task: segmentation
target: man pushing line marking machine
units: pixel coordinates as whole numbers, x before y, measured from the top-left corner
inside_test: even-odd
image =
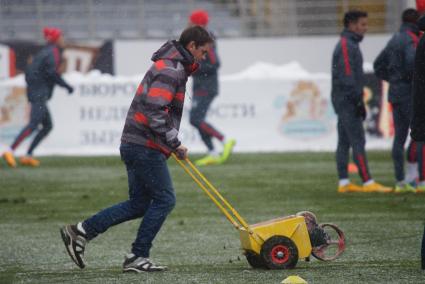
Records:
[[[249,225],[231,205],[208,180],[193,164],[189,159],[180,160],[172,153],[174,159],[208,196],[215,204],[235,228],[239,231],[242,248],[249,264],[254,268],[281,269],[294,268],[301,257],[308,261],[311,255],[320,260],[327,261],[336,259],[345,249],[345,240],[344,233],[335,224],[318,224],[316,216],[312,213],[307,211],[300,212],[295,215],[286,216],[255,224]]]

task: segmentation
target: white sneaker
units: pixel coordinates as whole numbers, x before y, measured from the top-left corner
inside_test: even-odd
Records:
[[[76,265],[82,269],[85,267],[84,255],[85,247],[88,241],[85,234],[78,230],[77,225],[66,225],[60,229],[61,236],[67,251],[69,255]]]
[[[157,265],[152,262],[149,258],[138,257],[135,255],[131,253],[126,256],[123,265],[123,272],[134,272],[138,273],[145,272],[156,272],[168,270],[166,266]]]

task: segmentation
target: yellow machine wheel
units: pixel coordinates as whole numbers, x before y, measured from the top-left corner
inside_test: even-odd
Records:
[[[248,262],[252,268],[257,269],[263,269],[267,268],[267,267],[262,257],[258,254],[252,251],[245,251],[245,255]]]
[[[261,252],[260,254],[267,268],[272,269],[287,269],[294,268],[298,261],[298,250],[294,242],[290,238],[283,236],[273,236],[265,241],[261,248]]]

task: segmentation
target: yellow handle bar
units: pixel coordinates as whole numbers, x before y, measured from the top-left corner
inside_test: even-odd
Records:
[[[250,229],[248,224],[232,206],[196,167],[188,158],[184,159],[187,165],[189,165],[190,169],[173,153],[172,154],[173,157],[177,162],[186,172],[199,186],[208,196],[215,204],[230,222],[238,229],[243,228],[256,237],[257,241],[264,241],[255,233]],[[202,184],[201,180],[204,182]],[[229,211],[232,213],[230,215]]]

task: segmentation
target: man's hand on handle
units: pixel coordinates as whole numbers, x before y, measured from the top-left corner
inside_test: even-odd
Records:
[[[188,157],[187,154],[188,150],[185,146],[181,145],[180,146],[176,148],[175,153],[178,158],[178,159],[183,160],[187,158]]]

